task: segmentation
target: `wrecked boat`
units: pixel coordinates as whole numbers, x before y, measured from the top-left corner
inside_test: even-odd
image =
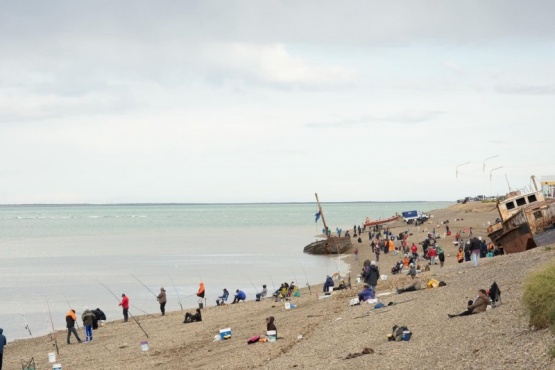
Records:
[[[536,247],[555,243],[555,199],[547,197],[538,188],[533,175],[532,178],[535,189],[510,192],[503,201],[498,201],[497,206],[501,222],[488,226],[488,235],[495,245],[500,244],[506,253],[513,253],[522,252]]]
[[[325,239],[315,241],[304,247],[303,253],[316,254],[341,254],[347,250],[352,247],[351,238],[347,237],[332,236],[327,234],[321,237]],[[316,222],[320,217],[322,220],[324,230],[328,230],[323,213],[319,200],[317,193],[315,195],[317,201],[318,209],[318,213],[316,213]]]

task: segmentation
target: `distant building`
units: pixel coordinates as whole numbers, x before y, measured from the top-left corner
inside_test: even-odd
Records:
[[[543,194],[548,197],[555,198],[555,175],[550,175],[552,176],[542,176],[541,179],[541,185]]]

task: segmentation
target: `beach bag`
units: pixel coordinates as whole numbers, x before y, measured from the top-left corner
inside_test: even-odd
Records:
[[[430,279],[427,283],[427,288],[435,288],[439,286],[440,282],[434,279]]]
[[[252,344],[258,342],[260,340],[260,336],[254,336],[250,338],[249,339],[247,343],[249,344]]]
[[[440,281],[439,284],[440,287],[445,286],[447,285],[445,281]]]
[[[397,341],[401,341],[403,337],[403,332],[405,331],[409,331],[408,327],[404,326],[399,326],[395,325],[392,329],[392,334],[393,340]]]

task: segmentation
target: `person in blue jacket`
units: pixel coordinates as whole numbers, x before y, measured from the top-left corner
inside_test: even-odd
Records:
[[[368,300],[369,299],[373,299],[375,298],[375,294],[373,290],[367,285],[365,285],[365,289],[359,293],[358,292],[358,297],[360,302],[364,302]]]
[[[323,292],[329,292],[330,288],[334,286],[334,283],[332,277],[328,275],[324,284],[323,288]]]
[[[245,301],[246,297],[246,294],[242,291],[238,289],[237,289],[234,297],[234,301],[231,303],[233,304],[237,303],[241,301]]]
[[[0,370],[2,369],[3,357],[3,349],[6,344],[7,344],[7,340],[5,336],[3,334],[3,330],[4,329],[0,328]]]

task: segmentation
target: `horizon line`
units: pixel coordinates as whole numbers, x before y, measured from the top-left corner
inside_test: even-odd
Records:
[[[0,207],[7,206],[157,206],[180,205],[243,205],[266,204],[314,204],[317,202],[312,202],[228,202],[230,203],[222,202],[217,202],[213,203],[209,202],[201,202],[197,203],[185,202],[156,202],[148,203],[150,202],[112,203],[14,203],[0,204]],[[326,201],[321,203],[333,204],[334,203],[412,203],[435,202],[455,202],[457,201],[445,200],[432,201],[418,200],[406,200],[402,201]]]

